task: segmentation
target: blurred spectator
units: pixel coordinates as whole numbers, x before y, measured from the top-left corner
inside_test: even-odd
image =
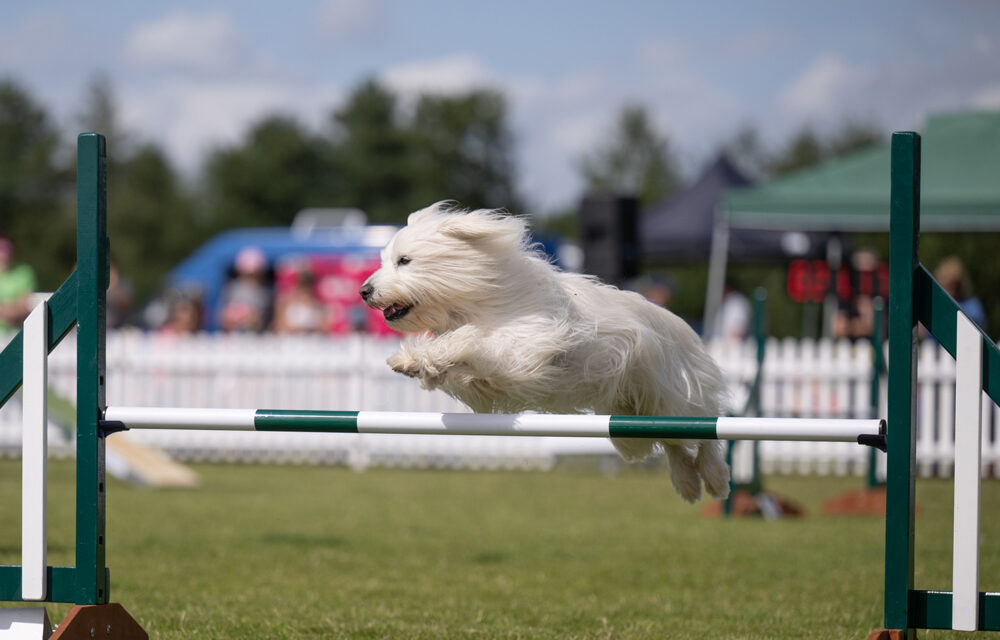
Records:
[[[328,325],[328,312],[326,308],[319,300],[314,290],[315,278],[307,266],[301,266],[296,274],[294,284],[288,291],[278,294],[275,303],[273,330],[277,332],[288,333],[307,333],[322,332],[326,330]]]
[[[170,335],[180,335],[198,332],[202,327],[202,305],[199,297],[188,295],[177,295],[171,303],[167,320],[160,328],[161,334]]]
[[[106,296],[106,306],[107,328],[112,329],[123,327],[131,310],[133,301],[133,288],[131,282],[121,275],[115,263],[111,261],[109,284]]]
[[[711,335],[712,339],[737,340],[743,340],[748,334],[752,316],[751,304],[745,295],[736,289],[732,281],[726,279],[724,286],[724,292],[722,301],[714,319]]]
[[[271,288],[268,281],[268,266],[266,257],[261,250],[255,247],[245,247],[237,255],[234,263],[235,277],[226,286],[222,294],[222,298],[219,325],[224,331],[236,331],[259,332],[268,326],[272,295]]]
[[[849,302],[840,301],[837,312],[833,319],[831,330],[834,338],[850,338],[855,339],[870,338],[874,329],[874,316],[873,295],[876,291],[865,291],[857,285],[860,274],[867,274],[871,276],[877,273],[880,262],[878,254],[870,249],[859,249],[852,254],[851,261],[851,290],[852,296]]]
[[[371,309],[365,305],[360,304],[356,304],[349,307],[348,314],[350,331],[354,333],[368,333],[371,329],[369,322],[371,315]]]
[[[661,307],[668,308],[673,300],[673,288],[672,283],[669,278],[659,275],[644,275],[631,282],[628,288],[641,294],[648,300]]]
[[[983,305],[979,298],[972,294],[972,288],[962,261],[957,256],[951,256],[941,261],[935,270],[934,277],[951,297],[955,299],[959,306],[968,316],[974,322],[985,331],[986,327],[986,313]]]
[[[0,332],[4,332],[19,329],[24,320],[31,310],[30,305],[30,295],[34,292],[36,285],[34,271],[26,264],[14,265],[15,252],[13,243],[5,237],[0,236]]]

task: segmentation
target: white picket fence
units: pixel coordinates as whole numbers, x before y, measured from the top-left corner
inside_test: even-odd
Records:
[[[416,382],[392,372],[384,363],[396,341],[360,335],[344,337],[207,334],[185,337],[119,331],[108,335],[107,396],[109,404],[136,406],[406,411],[466,411],[459,403],[441,393],[423,391]],[[302,434],[141,430],[127,436],[165,450],[181,460],[206,461],[341,464],[359,468],[371,466],[508,469],[517,468],[550,469],[561,455],[614,453],[609,443],[591,439]],[[772,339],[768,343],[761,388],[761,415],[781,417],[869,417],[873,353],[867,342]],[[923,343],[919,355],[917,464],[922,476],[951,476],[954,457],[954,361],[933,343]],[[767,473],[861,474],[867,470],[868,449],[850,443],[764,442],[760,447],[762,469]],[[734,408],[741,409],[756,368],[755,345],[748,343],[712,343],[711,349],[730,381]],[[50,355],[51,389],[72,403],[75,395],[75,343],[72,335]],[[1000,413],[984,395],[983,474],[1000,476]],[[20,409],[17,400],[0,410],[0,455],[18,455],[20,448]],[[54,426],[50,432],[50,447],[56,456],[73,454],[68,433]],[[750,443],[740,443],[735,452],[734,471],[738,479],[748,476]],[[885,415],[884,380],[877,415]]]

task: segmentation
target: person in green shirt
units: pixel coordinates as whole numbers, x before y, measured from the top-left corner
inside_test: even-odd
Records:
[[[30,311],[30,295],[34,292],[36,285],[34,271],[26,264],[14,265],[14,244],[8,239],[0,235],[0,333],[18,330]]]

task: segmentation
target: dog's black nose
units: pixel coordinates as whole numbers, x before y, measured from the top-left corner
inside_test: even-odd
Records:
[[[367,301],[374,291],[374,287],[370,284],[366,283],[360,288],[359,293],[363,300]]]

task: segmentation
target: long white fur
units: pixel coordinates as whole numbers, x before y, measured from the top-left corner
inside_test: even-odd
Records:
[[[521,218],[490,210],[459,211],[442,202],[414,213],[382,252],[382,266],[366,281],[368,305],[381,309],[412,307],[406,315],[388,324],[399,331],[414,333],[387,362],[394,370],[419,379],[424,389],[440,388],[478,412],[594,413],[620,415],[721,416],[725,407],[725,389],[721,372],[694,331],[681,318],[633,293],[604,284],[592,277],[560,271],[529,244],[526,223]],[[637,461],[662,450],[668,457],[674,489],[691,503],[700,497],[702,481],[709,494],[722,499],[729,493],[729,470],[724,460],[724,443],[718,441],[627,439],[611,439],[624,458]]]

